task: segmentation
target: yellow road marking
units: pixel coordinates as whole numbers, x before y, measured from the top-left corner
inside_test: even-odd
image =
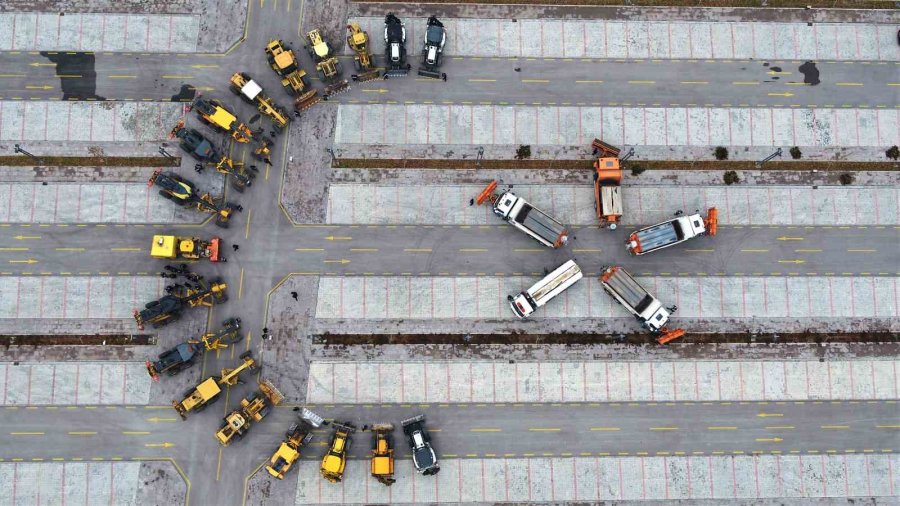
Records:
[[[795,426],[786,425],[783,425],[779,426],[766,426],[765,428],[768,430],[790,430],[795,429]]]
[[[875,249],[849,249],[846,251],[851,252],[857,252],[866,253],[877,252],[877,250]]]
[[[351,248],[350,251],[353,252],[377,252],[380,251],[376,248]]]
[[[323,252],[325,248],[296,248],[295,251],[302,252]]]
[[[760,83],[756,81],[736,81],[731,84],[736,85],[757,85]]]
[[[327,236],[326,235],[325,240],[332,241],[347,241],[352,240],[352,237],[346,236],[336,236],[330,235],[332,236]]]
[[[43,432],[10,432],[9,434],[13,436],[22,436],[41,435],[45,435],[45,433]]]
[[[543,249],[531,248],[514,248],[513,252],[522,252],[535,253],[539,253],[544,251]]]
[[[193,79],[194,77],[195,76],[185,75],[162,75],[161,77],[164,79]]]
[[[706,428],[709,430],[737,430],[737,426],[710,426]]]
[[[496,82],[496,79],[468,79],[469,82]]]
[[[529,431],[534,432],[560,432],[562,428],[529,428]]]
[[[800,253],[808,253],[821,252],[824,250],[818,249],[796,249],[793,251]]]
[[[248,212],[247,218],[245,226],[245,240],[249,238],[249,233],[251,225],[252,210],[251,208]],[[268,169],[268,164],[266,164],[266,165]]]
[[[141,248],[133,247],[131,248],[111,248],[111,251],[120,252],[136,252],[144,250]]]
[[[769,252],[769,250],[767,249],[742,249],[741,252],[745,252],[762,253]]]
[[[657,81],[647,80],[632,80],[627,82],[629,83],[627,84],[655,84],[656,82]]]
[[[433,249],[429,248],[406,248],[405,247],[404,252],[417,253],[431,253]]]
[[[25,247],[2,247],[4,248],[0,248],[0,251],[29,251],[29,248]]]
[[[604,82],[605,81],[599,80],[577,80],[574,82],[581,84],[600,84]]]
[[[864,83],[852,82],[839,82],[835,83],[838,86],[864,86]]]
[[[833,429],[837,430],[844,429],[849,429],[849,425],[823,425],[819,427],[822,429]]]
[[[593,431],[617,431],[622,430],[618,427],[591,427],[590,430]]]
[[[876,425],[876,428],[883,428],[900,429],[900,425]]]
[[[149,435],[152,433],[148,431],[123,431],[122,434],[125,435],[136,435],[134,436],[141,435]]]
[[[520,81],[523,83],[549,83],[549,80],[539,79],[524,79]]]
[[[138,76],[132,75],[111,75],[107,78],[114,79],[134,79]]]
[[[81,436],[88,435],[96,435],[97,433],[98,432],[84,431],[73,431],[66,434],[71,435],[77,435]]]
[[[597,253],[602,252],[602,249],[573,249],[573,252],[580,253],[578,252],[593,253]]]
[[[712,252],[715,250],[713,249],[688,249],[684,251],[691,252]]]
[[[704,84],[709,84],[708,81],[681,81],[681,84],[701,84],[706,85]]]
[[[56,251],[67,251],[71,252],[80,251],[85,251],[85,248],[65,247],[61,248],[55,248]]]
[[[756,438],[755,441],[758,442],[782,442],[784,438],[775,437],[773,438]]]
[[[478,249],[466,248],[462,248],[464,249],[459,249],[459,252],[486,252],[489,250],[485,249]]]
[[[469,432],[500,432],[503,430],[499,428],[474,428],[469,430],[471,431]]]
[[[680,429],[677,427],[650,427],[650,429],[648,430],[655,431],[676,431]]]
[[[244,276],[244,268],[241,268],[239,282],[238,295],[238,299],[242,299],[242,292]]]

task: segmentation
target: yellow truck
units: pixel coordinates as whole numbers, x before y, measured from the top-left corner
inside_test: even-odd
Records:
[[[278,389],[267,379],[259,383],[259,391],[253,393],[247,398],[241,400],[239,408],[226,415],[220,428],[215,435],[218,442],[223,446],[229,446],[233,441],[242,439],[250,429],[253,423],[258,423],[269,413],[272,408],[280,404],[284,398]]]
[[[233,369],[223,369],[219,377],[209,377],[194,388],[189,389],[185,392],[181,401],[172,401],[173,407],[182,419],[186,421],[188,413],[201,411],[218,400],[223,386],[232,386],[237,384],[240,374],[245,371],[256,371],[258,367],[252,356],[252,352],[248,351],[240,355],[241,364]]]
[[[329,449],[323,457],[320,468],[321,475],[328,481],[332,483],[336,483],[341,482],[346,465],[347,456],[351,443],[351,437],[356,429],[348,423],[333,423],[334,429]]]
[[[219,253],[222,240],[218,237],[213,237],[208,241],[193,237],[182,237],[171,235],[154,235],[151,250],[151,258],[168,260],[185,259],[195,260],[198,259],[207,259],[212,262],[218,262],[220,259]]]
[[[292,424],[286,433],[285,438],[270,459],[266,467],[267,472],[272,476],[280,480],[287,474],[292,467],[300,458],[300,448],[312,439],[312,430],[320,426],[323,422],[322,418],[306,408],[303,408],[299,421]]]

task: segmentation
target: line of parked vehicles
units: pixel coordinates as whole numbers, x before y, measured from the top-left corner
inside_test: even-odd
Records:
[[[668,318],[677,310],[677,306],[666,307],[653,295],[645,289],[621,266],[612,265],[603,268],[599,280],[604,290],[638,320],[643,328],[655,335],[661,345],[685,335],[684,329],[668,329]],[[478,204],[491,203],[495,214],[545,247],[560,248],[568,242],[568,230],[566,226],[510,191],[497,192],[497,181],[492,181],[475,199]],[[636,257],[674,246],[704,235],[714,236],[717,232],[717,209],[710,208],[705,219],[699,212],[685,216],[682,211],[676,212],[674,218],[634,231],[626,241],[626,249]],[[595,164],[595,206],[600,226],[615,229],[623,213],[621,197],[621,176],[619,149],[595,138],[592,147],[601,154]],[[509,305],[517,318],[526,318],[581,279],[584,275],[574,260],[569,260],[529,288],[515,296],[508,295]]]

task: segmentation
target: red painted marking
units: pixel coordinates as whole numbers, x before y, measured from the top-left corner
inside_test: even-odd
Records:
[[[31,403],[31,387],[32,383],[33,367],[29,365],[28,370],[28,387],[27,399],[26,404],[30,405]]]
[[[530,459],[526,459],[527,476],[528,484],[528,497],[529,503],[532,499],[532,483],[531,478]]]
[[[106,15],[102,15],[101,42],[101,50],[105,49],[105,41],[106,19]]]
[[[461,502],[462,498],[462,483],[461,460],[463,459],[457,459],[458,469],[458,498]],[[320,482],[322,481],[320,480],[316,480]]]
[[[689,40],[689,55],[692,60],[694,56],[693,51],[692,25],[688,23],[687,28],[687,29]]]
[[[751,30],[752,52],[752,58],[756,58],[756,54],[755,35],[755,25],[751,23]]]
[[[718,399],[718,400],[722,400],[721,386],[721,382],[720,363],[716,361],[716,365],[717,371],[716,376],[718,395],[717,393]]]
[[[402,403],[405,399],[405,370],[404,363],[401,362],[400,367],[401,368],[400,375],[400,397]]]
[[[628,396],[629,400],[633,400],[632,393],[632,386],[631,371],[631,367],[630,362],[626,362],[627,369],[628,383]]]
[[[889,474],[889,478],[888,482],[890,486],[890,495],[894,497],[894,484],[892,464],[892,458],[888,457],[887,462],[888,462]]]
[[[801,497],[806,495],[805,489],[804,478],[804,468],[803,464],[802,455],[799,455],[799,478],[801,493]]]
[[[783,490],[784,488],[782,472],[780,462],[780,455],[776,455],[776,460],[777,478],[779,494],[781,496],[783,496]]]
[[[378,395],[379,403],[383,402],[382,401],[382,386],[381,367],[381,363],[378,363],[377,367],[378,383],[377,381],[378,387]]]
[[[84,16],[82,13],[79,17],[79,22],[80,26],[79,31],[79,49],[82,50],[83,48],[83,41],[84,25],[83,27]]]
[[[847,456],[846,453],[843,457],[843,465],[844,471],[843,473],[845,489],[845,496],[850,496],[849,491],[849,481],[848,474],[849,476],[847,460]]]
[[[866,453],[866,455],[864,455],[866,474],[867,489],[868,493],[867,495],[872,495],[872,490],[871,485],[869,465],[869,457]]]
[[[618,463],[619,485],[619,498],[624,500],[624,484],[622,466],[622,459],[616,459]]]
[[[335,385],[336,381],[335,376],[335,368],[334,364],[331,364],[332,376],[331,388],[331,392],[332,402],[335,402],[335,392],[336,388]],[[402,382],[402,378],[401,376],[401,380]]]
[[[110,490],[109,505],[111,506],[114,502],[115,495],[114,488],[114,477],[113,462],[110,462]]]
[[[76,363],[76,369],[75,390],[75,400],[74,404],[78,404],[79,381],[80,375],[80,365]]]
[[[173,22],[173,18],[170,14],[169,19],[169,25],[168,40],[167,49],[171,52],[172,36]]]
[[[17,291],[16,312],[16,316],[18,319],[20,312],[20,306],[21,284],[21,278],[17,278]]]
[[[649,363],[650,376],[651,400],[655,400],[655,385],[653,361]]]
[[[735,468],[735,458],[732,456],[730,457],[732,474],[733,493],[733,497],[737,497],[736,473]]]
[[[648,144],[647,139],[646,112],[646,108],[641,108],[642,114],[643,132],[644,144],[646,145]]]
[[[769,108],[770,123],[770,127],[772,143],[773,147],[775,145],[774,124],[774,117],[773,110]]]
[[[150,25],[150,21],[148,18],[147,23],[146,31],[145,44],[145,50],[149,51],[149,41]]]
[[[517,362],[514,366],[515,388],[515,394],[516,402],[519,402],[519,389],[518,384],[519,386],[518,377],[518,364]]]
[[[586,56],[587,54],[587,44],[586,27],[586,23],[582,21],[582,31],[583,45],[583,49],[582,56]],[[499,28],[499,23],[498,26]],[[499,41],[499,36],[498,39]]]
[[[710,499],[715,497],[714,487],[714,483],[713,478],[714,472],[711,461],[711,456],[707,458],[708,472],[710,488]]]

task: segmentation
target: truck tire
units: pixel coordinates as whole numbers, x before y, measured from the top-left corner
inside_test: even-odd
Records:
[[[252,356],[252,351],[248,350],[243,353],[239,355],[239,359],[243,360]]]
[[[188,388],[184,393],[182,396],[182,399],[188,398],[191,394],[192,395],[195,389],[193,388]]]
[[[159,190],[158,193],[161,196],[166,199],[171,200],[172,200],[172,196],[166,192],[162,190]]]

